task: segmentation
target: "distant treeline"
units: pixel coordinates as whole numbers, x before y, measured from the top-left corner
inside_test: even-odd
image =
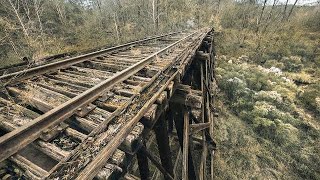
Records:
[[[40,59],[47,56],[60,53],[90,49],[100,46],[117,44],[150,35],[189,28],[196,28],[204,26],[213,26],[219,24],[219,20],[223,26],[238,26],[242,28],[253,27],[259,31],[265,27],[269,22],[273,22],[276,14],[273,7],[280,4],[277,0],[256,1],[251,0],[245,1],[219,0],[1,0],[0,5],[0,66],[17,63],[24,57],[31,59]],[[281,7],[283,14],[283,20],[289,19],[294,9],[293,5],[288,6],[285,4]],[[310,22],[312,26],[320,21]]]

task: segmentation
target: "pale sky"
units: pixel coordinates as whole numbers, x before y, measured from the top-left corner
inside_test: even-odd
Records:
[[[297,4],[300,5],[309,4],[310,3],[314,3],[318,1],[316,0],[298,0]],[[293,4],[295,1],[296,0],[289,0],[289,4]],[[285,4],[286,0],[279,0],[279,2],[283,3],[284,4]]]

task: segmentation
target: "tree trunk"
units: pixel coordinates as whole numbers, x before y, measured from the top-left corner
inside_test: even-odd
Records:
[[[292,8],[291,8],[287,18],[288,21],[290,17],[296,4],[298,0],[295,0],[294,4],[293,4]]]
[[[156,32],[158,32],[159,24],[159,15],[160,17],[159,10],[159,0],[156,0],[156,14],[157,14],[156,18],[157,16],[156,21]]]
[[[118,45],[120,42],[120,34],[118,29],[118,25],[117,21],[118,17],[117,18],[117,13],[114,13],[114,22],[116,34],[117,40]]]
[[[58,16],[62,24],[65,24],[65,17],[64,13],[59,5],[59,2],[56,2],[55,4],[56,10],[58,14]]]
[[[40,5],[38,4],[39,2],[38,0],[34,0],[34,7],[37,18],[39,24],[40,32],[41,35],[42,45],[44,45],[44,43],[43,36],[44,38],[43,27],[41,21],[39,10],[40,10]]]
[[[268,0],[264,0],[264,2],[261,12],[260,16],[257,23],[257,33],[259,30],[259,26],[261,22],[266,5],[267,1]]]
[[[156,30],[156,16],[157,18],[156,13],[156,3],[155,5],[156,1],[157,0],[152,0],[152,16],[154,28],[155,32]]]
[[[21,18],[18,12],[18,11],[15,6],[12,2],[13,1],[9,0],[8,1],[10,4],[19,22],[21,26],[26,39],[27,39],[28,43],[29,41],[29,35],[27,29],[25,27],[24,23],[23,23]]]
[[[273,14],[273,11],[276,5],[277,1],[278,0],[274,0],[273,3],[272,7],[268,15],[266,20],[266,24],[262,32],[264,33],[267,29],[267,28],[271,22],[268,22],[271,18]]]
[[[288,4],[288,1],[290,0],[286,0],[285,8],[284,9],[283,13],[282,20],[284,20],[286,16],[286,12]]]

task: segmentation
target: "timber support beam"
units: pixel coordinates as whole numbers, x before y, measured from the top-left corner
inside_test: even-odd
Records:
[[[165,180],[179,179],[188,180],[198,179],[201,180],[208,179],[210,173],[213,178],[213,155],[216,148],[216,144],[212,136],[214,118],[216,114],[214,106],[214,94],[216,86],[215,81],[214,68],[215,54],[213,46],[213,32],[209,32],[204,38],[201,44],[194,55],[190,58],[192,59],[183,69],[177,77],[168,86],[165,90],[140,121],[146,127],[143,131],[141,141],[138,141],[136,153],[137,161],[136,170],[138,167],[141,180],[158,179],[160,171]],[[131,172],[125,172],[127,179],[136,179],[137,173],[135,170]],[[198,154],[193,150],[199,146],[203,150]],[[211,164],[211,172],[208,172],[207,164]],[[174,166],[172,159],[176,159]],[[179,152],[172,151],[178,148]],[[177,147],[176,143],[177,141],[180,147]],[[201,157],[195,160],[194,157]],[[151,164],[155,165],[150,168]],[[182,166],[176,165],[181,164]]]

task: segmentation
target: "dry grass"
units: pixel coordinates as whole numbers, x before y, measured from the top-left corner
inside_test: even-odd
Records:
[[[142,54],[141,49],[133,49],[129,51],[133,54],[131,55],[138,56]]]
[[[300,156],[305,157],[305,161],[313,161],[310,159],[308,160],[310,154],[315,153],[311,144],[305,144],[305,148],[302,148],[303,152],[297,149],[278,147],[276,146],[268,140],[262,138],[253,130],[252,126],[231,113],[223,104],[222,101],[218,101],[217,106],[220,112],[220,116],[215,120],[214,129],[214,136],[218,144],[218,148],[216,152],[214,164],[215,166],[215,171],[214,175],[215,179],[298,179],[302,177],[300,173],[295,170],[300,169],[304,166],[302,163],[300,168],[300,162],[296,162],[295,159],[296,153],[306,154]]]

